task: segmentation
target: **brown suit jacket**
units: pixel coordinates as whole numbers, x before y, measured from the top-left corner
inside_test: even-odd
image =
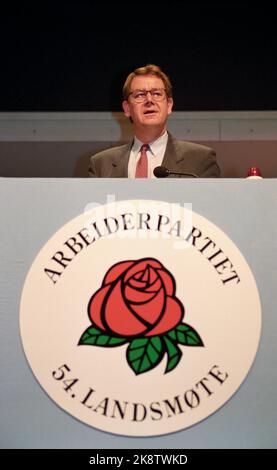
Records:
[[[217,164],[215,151],[208,147],[190,142],[181,141],[174,139],[169,133],[168,141],[164,157],[162,163],[163,166],[174,172],[193,173],[201,177],[220,177],[220,170]],[[90,158],[89,175],[91,177],[121,178],[128,177],[128,163],[131,149],[133,142],[124,145],[107,149],[94,155]],[[172,178],[177,176],[170,175]]]

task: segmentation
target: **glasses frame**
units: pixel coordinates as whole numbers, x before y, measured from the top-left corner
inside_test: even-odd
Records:
[[[135,97],[132,97],[135,102],[138,103],[142,103],[147,100],[149,92],[151,94],[151,98],[152,98],[154,102],[161,102],[166,98],[168,98],[168,96],[165,88],[154,88],[150,90],[140,89],[135,90],[129,93],[129,94],[127,98],[128,101],[129,97],[133,95],[133,93],[137,92],[138,91],[145,93],[145,95],[144,99],[137,101]],[[152,93],[156,91],[161,91],[165,92],[165,96],[164,96],[160,99],[158,99],[158,100],[153,97]]]

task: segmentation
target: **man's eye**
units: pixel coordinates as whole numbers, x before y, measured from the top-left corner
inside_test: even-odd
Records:
[[[135,94],[135,98],[143,98],[145,95],[145,93],[143,92],[139,92]]]

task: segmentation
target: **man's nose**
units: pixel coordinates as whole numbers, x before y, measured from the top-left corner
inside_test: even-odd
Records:
[[[150,91],[146,91],[146,102],[153,102],[152,95]]]

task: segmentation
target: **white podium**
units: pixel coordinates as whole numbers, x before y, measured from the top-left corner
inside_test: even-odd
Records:
[[[0,356],[1,374],[0,397],[0,448],[7,448],[150,448],[275,448],[277,440],[277,412],[276,401],[277,379],[276,367],[277,347],[277,316],[276,312],[277,298],[276,280],[277,276],[277,182],[273,179],[255,181],[222,179],[215,180],[181,179],[143,181],[119,179],[10,179],[0,178],[0,191],[1,224],[0,229],[0,323],[1,327]],[[83,212],[88,205],[93,203],[104,204],[112,199],[116,200],[129,199],[148,199],[179,203],[192,203],[192,210],[212,221],[231,238],[244,256],[254,275],[259,290],[262,307],[262,335],[256,359],[246,379],[238,391],[223,407],[203,421],[182,431],[158,437],[131,438],[105,433],[76,420],[57,406],[38,384],[29,367],[24,354],[19,332],[19,306],[22,289],[26,275],[36,255],[49,238],[64,224]]]

